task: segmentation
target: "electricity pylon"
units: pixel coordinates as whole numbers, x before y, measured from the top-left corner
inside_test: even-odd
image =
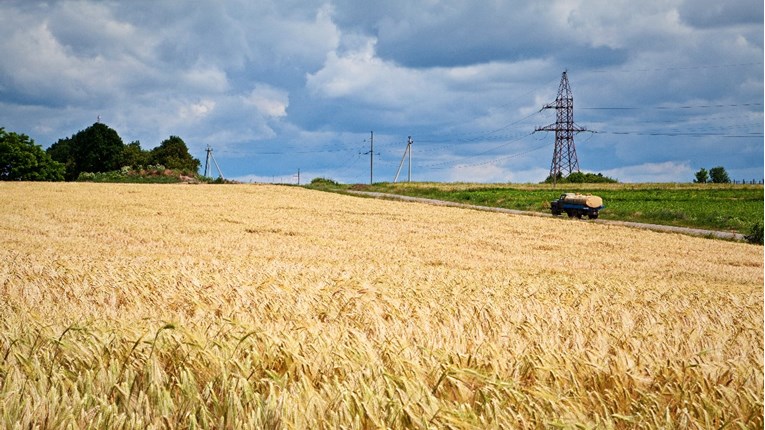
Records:
[[[573,95],[568,80],[566,71],[563,71],[557,97],[554,103],[547,104],[541,109],[556,109],[556,123],[541,127],[537,127],[535,131],[555,131],[555,146],[550,169],[550,176],[555,186],[558,176],[563,174],[564,171],[569,174],[580,171],[574,141],[574,135],[587,129],[574,124],[573,111]]]

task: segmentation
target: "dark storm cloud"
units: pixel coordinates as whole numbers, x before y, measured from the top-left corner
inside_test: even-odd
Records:
[[[679,8],[680,18],[685,22],[694,27],[705,28],[723,27],[740,24],[761,24],[763,19],[763,2],[759,0],[729,0],[725,1],[707,0],[685,0]]]
[[[433,2],[428,6],[410,2],[380,2],[369,8],[359,7],[357,2],[341,1],[338,7],[337,20],[342,25],[370,35],[377,39],[377,51],[381,58],[388,59],[408,67],[445,67],[460,66],[497,61],[514,61],[543,57],[565,38],[558,29],[548,28],[544,18],[545,13],[536,2],[513,2],[503,1],[481,2],[455,1]]]

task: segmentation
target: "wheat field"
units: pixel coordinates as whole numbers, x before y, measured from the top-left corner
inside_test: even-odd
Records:
[[[296,188],[258,185],[156,185],[0,182],[0,429],[106,428],[330,429],[423,428],[763,428],[763,247],[595,224],[584,221],[528,217],[360,198]]]

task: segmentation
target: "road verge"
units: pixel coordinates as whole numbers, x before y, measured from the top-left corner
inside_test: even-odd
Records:
[[[551,214],[536,212],[494,207],[473,205],[455,202],[385,193],[353,190],[345,190],[347,194],[383,199],[422,203],[431,205],[464,208],[469,209],[502,213],[525,216],[548,217],[552,217]],[[612,220],[597,219],[585,221],[601,224],[622,226],[662,232],[683,234],[687,235],[720,239],[728,240],[745,241],[744,234],[684,227],[683,227]]]

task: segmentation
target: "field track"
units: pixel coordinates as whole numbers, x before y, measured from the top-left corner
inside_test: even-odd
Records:
[[[295,428],[300,429],[435,428],[763,428],[763,247],[586,222],[574,222],[357,197],[293,187],[257,185],[155,185],[60,183],[0,183],[0,348],[0,428]]]
[[[371,192],[352,190],[346,190],[348,194],[363,196],[385,199],[424,203],[439,206],[446,206],[518,215],[531,216],[552,217],[550,213],[535,212],[485,206],[479,206],[455,202],[408,196],[387,193]],[[675,233],[697,236],[733,240],[745,240],[745,235],[737,233],[717,231],[693,228],[661,225],[622,221],[608,220],[599,219],[597,220],[588,220],[588,222],[629,227],[662,232]]]

